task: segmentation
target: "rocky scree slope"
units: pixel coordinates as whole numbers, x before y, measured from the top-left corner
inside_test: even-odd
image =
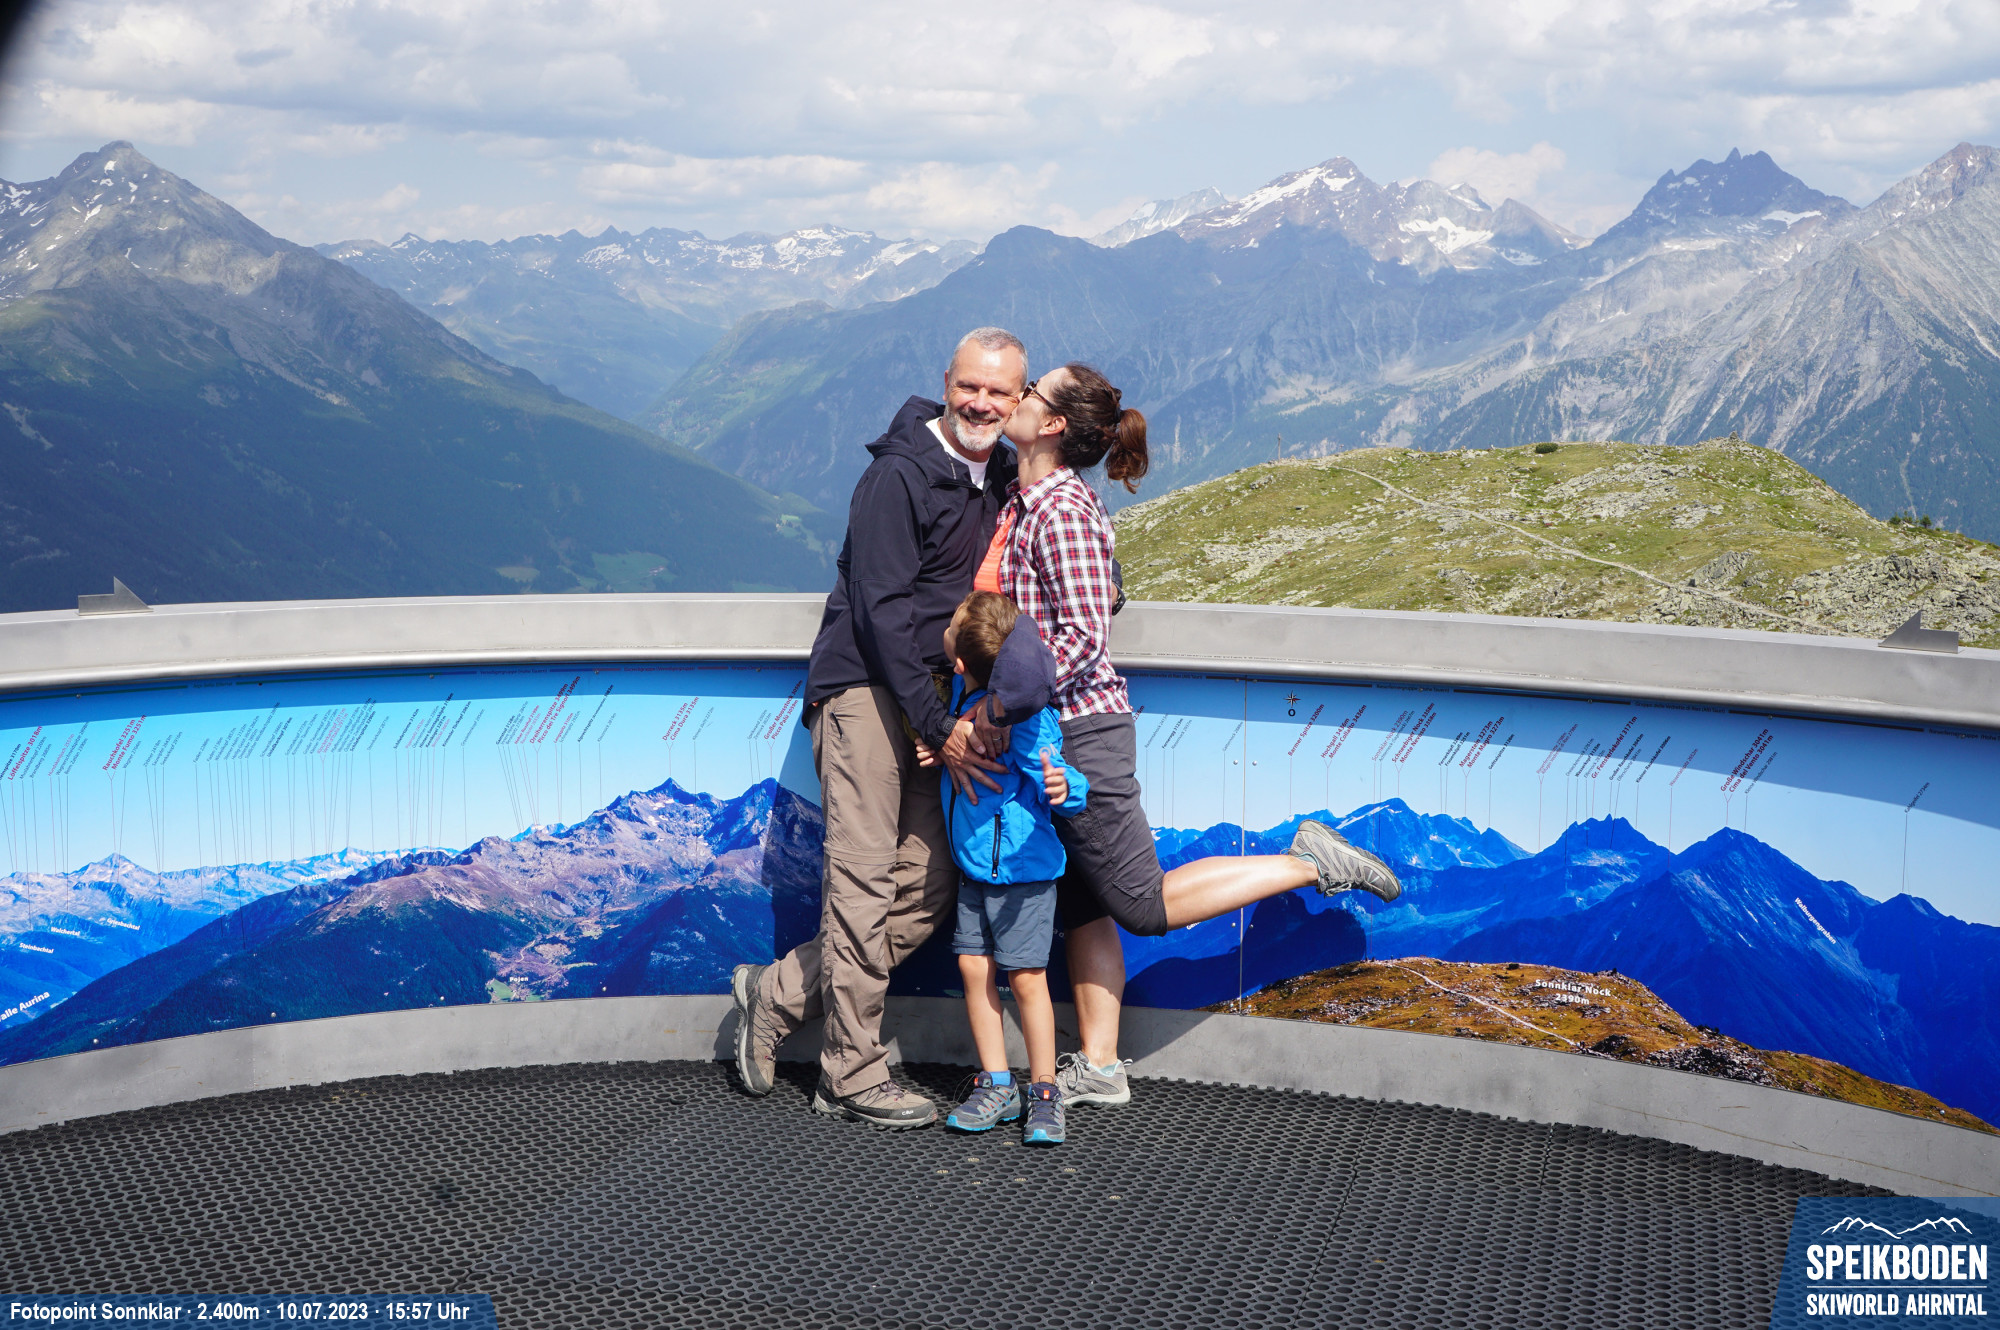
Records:
[[[1940,529],[1878,521],[1801,466],[1772,451],[1725,437],[1686,449],[1611,443],[1433,453],[1391,448],[1360,450],[1322,459],[1264,464],[1125,509],[1116,516],[1118,549],[1130,594],[1145,599],[1313,605],[1597,619],[1881,637],[1921,610],[1926,627],[1955,629],[1968,645],[2000,647],[2000,548]]]
[[[563,396],[525,372],[499,363],[352,269],[269,234],[219,200],[116,142],[41,182],[0,185],[0,501],[0,611],[59,608],[119,577],[150,602],[565,590],[824,586],[830,561],[810,508],[786,505],[656,437]]]

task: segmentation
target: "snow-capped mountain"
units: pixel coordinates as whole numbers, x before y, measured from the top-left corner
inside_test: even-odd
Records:
[[[1156,200],[1141,206],[1124,222],[1090,239],[1092,243],[1103,247],[1114,248],[1155,233],[1176,227],[1194,216],[1228,205],[1230,201],[1222,192],[1211,186],[1171,200]]]
[[[1258,246],[1282,226],[1333,234],[1366,251],[1376,261],[1408,265],[1427,273],[1443,267],[1467,269],[1505,263],[1517,266],[1533,265],[1582,245],[1583,240],[1511,199],[1493,209],[1468,185],[1447,187],[1428,180],[1382,186],[1371,181],[1347,158],[1339,157],[1281,177],[1237,201],[1189,218],[1174,229],[1185,239],[1225,249]]]
[[[969,243],[887,238],[829,226],[772,235],[751,232],[716,241],[696,232],[654,228],[634,234],[608,227],[599,234],[530,235],[498,242],[427,240],[409,233],[391,244],[356,239],[316,248],[399,294],[496,358],[529,370],[577,399],[631,420],[732,325],[747,313],[815,300],[842,307],[900,298],[933,285],[977,252]]]

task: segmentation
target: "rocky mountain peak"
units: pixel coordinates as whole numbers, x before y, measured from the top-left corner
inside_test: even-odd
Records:
[[[1207,187],[1171,200],[1156,200],[1141,206],[1123,223],[1091,238],[1091,243],[1108,248],[1115,248],[1152,234],[1177,227],[1189,219],[1228,205],[1231,201],[1218,189]]]
[[[118,281],[165,277],[237,297],[267,285],[288,258],[309,257],[303,249],[272,236],[226,203],[150,161],[127,142],[116,141],[95,152],[82,154],[54,178],[22,184],[0,182],[0,300],[70,286],[93,276]]]
[[[1969,192],[1993,180],[2000,165],[2000,149],[1962,142],[1918,172],[1896,183],[1864,211],[1868,221],[1880,227],[1914,220],[1952,205]]]
[[[1223,248],[1255,248],[1284,226],[1337,235],[1368,253],[1374,260],[1412,266],[1424,273],[1444,268],[1475,269],[1498,265],[1534,265],[1582,242],[1513,199],[1496,211],[1468,185],[1446,185],[1425,179],[1379,186],[1346,157],[1336,157],[1304,170],[1286,174],[1235,202],[1194,216],[1174,228],[1185,238]]]
[[[1252,244],[1281,225],[1316,227],[1339,223],[1352,208],[1344,207],[1343,191],[1352,191],[1348,198],[1372,197],[1377,188],[1345,157],[1335,157],[1308,169],[1287,173],[1229,205],[1211,210],[1175,228],[1189,238],[1225,234],[1229,245]]]
[[[1780,167],[1762,150],[1746,156],[1735,148],[1719,163],[1701,158],[1683,172],[1667,171],[1646,194],[1632,214],[1604,233],[1596,243],[1675,235],[1737,235],[1781,232],[1806,219],[1836,220],[1856,211],[1848,201],[1813,189]]]

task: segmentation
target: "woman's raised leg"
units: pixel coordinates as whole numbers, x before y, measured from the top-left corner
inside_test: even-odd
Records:
[[[1167,925],[1173,929],[1201,922],[1264,899],[1318,882],[1319,873],[1312,862],[1290,854],[1240,857],[1217,856],[1189,862],[1166,873],[1163,893]]]

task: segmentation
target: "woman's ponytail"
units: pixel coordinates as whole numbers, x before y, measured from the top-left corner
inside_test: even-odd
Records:
[[[1067,421],[1061,449],[1064,464],[1079,472],[1104,461],[1106,477],[1123,483],[1129,492],[1136,492],[1137,482],[1148,470],[1145,417],[1138,410],[1122,408],[1122,395],[1099,371],[1085,364],[1073,362],[1063,367],[1069,373],[1052,391],[1051,407]]]
[[[1149,465],[1146,437],[1147,431],[1145,418],[1138,409],[1126,408],[1121,411],[1117,424],[1111,430],[1112,440],[1105,461],[1105,473],[1108,479],[1122,482],[1129,492],[1137,492],[1137,483],[1147,472]]]

